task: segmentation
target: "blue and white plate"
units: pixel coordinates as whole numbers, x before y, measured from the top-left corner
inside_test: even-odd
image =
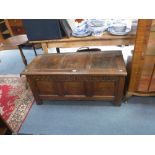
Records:
[[[109,33],[113,35],[126,35],[132,30],[129,28],[125,28],[127,29],[123,32],[118,32],[117,30],[117,32],[112,28],[114,27],[109,27],[108,30]]]
[[[86,37],[92,34],[90,33],[92,32],[88,31],[84,33],[74,33],[73,31],[72,36],[77,37]]]

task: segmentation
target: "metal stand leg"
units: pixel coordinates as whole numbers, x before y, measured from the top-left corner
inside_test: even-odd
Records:
[[[35,55],[36,57],[37,55],[37,54],[34,44],[32,44],[32,47],[34,51]]]
[[[18,46],[22,59],[22,60],[25,66],[27,66],[27,61],[25,57],[23,52],[22,47],[21,45]]]
[[[57,53],[60,53],[60,48],[56,48]]]

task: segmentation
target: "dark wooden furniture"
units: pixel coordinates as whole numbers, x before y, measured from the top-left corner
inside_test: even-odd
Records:
[[[2,33],[0,31],[0,44],[4,39]]]
[[[9,126],[4,120],[0,114],[0,135],[11,135],[13,132],[11,128]]]
[[[3,49],[3,46],[6,50],[7,46],[9,48],[13,47],[13,49],[16,45],[18,47],[22,58],[22,60],[25,65],[26,67],[27,65],[27,60],[23,52],[23,49],[22,49],[24,45],[28,44],[32,46],[33,49],[36,56],[37,56],[37,54],[35,48],[33,44],[29,44],[28,41],[27,35],[16,35],[18,36],[14,36],[2,41],[2,43],[0,49]]]
[[[137,26],[133,24],[131,32],[127,35],[123,36],[116,36],[112,35],[107,32],[105,33],[100,37],[88,36],[90,37],[79,38],[73,37],[60,39],[52,40],[33,41],[30,41],[30,43],[35,43],[33,44],[39,43],[41,44],[43,49],[46,54],[48,53],[48,48],[66,48],[90,46],[94,46],[117,45],[133,45],[135,42],[136,32]]]
[[[10,34],[11,34],[11,36],[21,35],[22,34],[26,34],[25,30],[23,26],[22,19],[5,19],[5,23],[8,29]]]
[[[4,19],[0,19],[0,42],[4,40],[5,39],[9,38],[11,35],[7,27]]]
[[[120,105],[123,93],[125,76],[127,75],[126,70],[121,51],[110,51],[106,52],[84,52],[65,54],[55,54],[41,55],[36,57],[26,68],[21,74],[26,76],[36,101],[39,105],[44,99],[63,100],[105,100],[114,101],[115,105]]]
[[[139,20],[135,44],[135,48],[133,52],[133,56],[131,64],[131,73],[129,86],[128,91],[126,95],[126,97],[129,97],[133,95],[144,96],[150,96],[155,95],[155,20],[148,19],[146,20]]]
[[[23,26],[22,20],[20,19],[0,19],[0,41],[3,40],[4,40],[12,36],[20,35],[22,34],[26,34],[25,31],[24,27]]]

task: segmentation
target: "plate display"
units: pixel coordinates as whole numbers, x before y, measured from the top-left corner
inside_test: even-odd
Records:
[[[114,27],[109,27],[108,30],[109,33],[113,35],[127,35],[131,30],[132,29],[128,28],[123,32],[118,32],[117,30],[117,32],[112,28]]]
[[[92,32],[88,31],[84,33],[74,33],[73,31],[72,36],[77,37],[85,37],[91,35],[91,33]]]

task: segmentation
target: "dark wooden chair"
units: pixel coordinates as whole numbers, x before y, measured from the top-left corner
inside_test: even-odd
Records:
[[[9,49],[14,49],[18,47],[22,58],[22,60],[26,67],[27,65],[27,60],[23,52],[23,48],[27,46],[32,47],[30,48],[34,48],[33,49],[36,57],[37,55],[37,54],[34,44],[30,44],[28,41],[27,35],[16,35],[18,36],[14,36],[4,40],[4,41],[1,42],[0,50]]]

